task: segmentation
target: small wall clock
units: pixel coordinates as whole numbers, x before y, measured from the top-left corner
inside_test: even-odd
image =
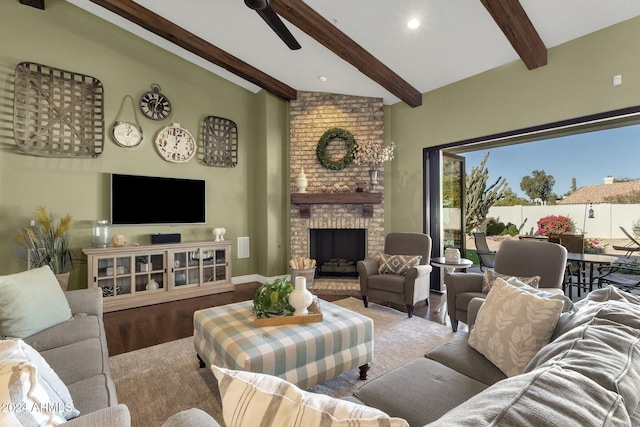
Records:
[[[155,140],[157,150],[163,159],[170,162],[177,163],[184,163],[189,161],[196,153],[196,141],[187,129],[181,128],[179,123],[175,123],[162,129],[158,134]]]
[[[123,99],[115,121],[112,127],[112,134],[115,142],[122,147],[129,148],[138,146],[143,140],[143,132],[138,120],[133,99],[130,95],[126,95]],[[127,98],[131,101],[131,105],[133,109],[135,119],[135,123],[128,121],[119,120],[119,118]]]
[[[143,114],[147,117],[153,120],[164,120],[170,115],[172,110],[170,100],[160,92],[160,86],[156,84],[151,84],[152,91],[144,93],[140,100],[140,107]]]

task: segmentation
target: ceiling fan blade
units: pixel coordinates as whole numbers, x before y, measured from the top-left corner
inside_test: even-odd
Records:
[[[291,50],[297,50],[301,48],[301,46],[297,41],[272,8],[267,3],[266,7],[259,9],[255,9],[256,11],[263,19]]]

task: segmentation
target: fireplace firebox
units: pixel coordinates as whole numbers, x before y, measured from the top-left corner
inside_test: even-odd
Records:
[[[317,277],[329,277],[352,276],[357,277],[356,262],[365,258],[367,240],[366,235],[367,229],[310,229],[310,257],[317,261]]]

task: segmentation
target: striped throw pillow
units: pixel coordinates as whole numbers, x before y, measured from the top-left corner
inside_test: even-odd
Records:
[[[360,427],[410,427],[404,419],[390,417],[380,410],[324,395],[304,391],[283,379],[271,375],[226,369],[211,365],[212,370],[218,381],[224,421],[227,427],[290,427],[327,426],[345,427],[356,425]]]
[[[412,268],[418,265],[422,257],[421,255],[390,255],[382,253],[380,259],[378,274],[393,274],[404,275]]]

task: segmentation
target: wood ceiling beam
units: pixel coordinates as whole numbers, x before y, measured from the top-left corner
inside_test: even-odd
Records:
[[[200,57],[223,68],[240,77],[286,100],[295,100],[297,96],[296,90],[259,70],[232,55],[213,45],[147,9],[130,0],[90,0],[91,2],[103,7],[120,16],[175,44]]]
[[[547,50],[544,44],[532,23],[518,0],[480,0],[500,28],[529,70],[543,66],[547,64]]]
[[[21,4],[29,6],[43,10],[45,9],[45,0],[20,0]]]
[[[278,14],[352,65],[413,108],[422,105],[422,94],[394,72],[310,7],[301,0],[270,0],[269,4]]]

